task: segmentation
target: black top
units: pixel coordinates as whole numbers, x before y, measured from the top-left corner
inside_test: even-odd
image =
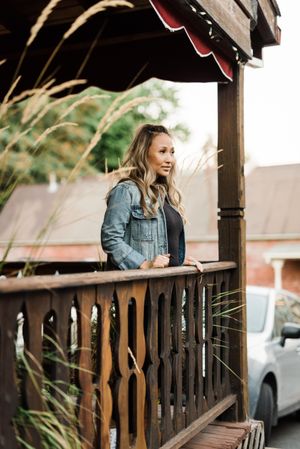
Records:
[[[169,266],[179,266],[179,238],[181,233],[183,229],[183,223],[181,215],[165,200],[164,207],[164,211],[166,219],[167,230],[168,244],[168,251],[170,255],[170,259]]]

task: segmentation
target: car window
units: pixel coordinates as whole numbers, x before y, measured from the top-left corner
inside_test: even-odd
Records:
[[[294,320],[292,310],[289,304],[288,298],[284,295],[277,295],[275,303],[275,316],[274,331],[273,336],[278,338],[281,334],[282,328],[285,322],[293,322]]]
[[[292,322],[299,324],[300,324],[300,299],[299,301],[292,297],[289,296],[287,297],[289,306],[291,311],[292,317]]]
[[[256,294],[252,292],[247,292],[247,332],[258,333],[263,331],[265,323],[268,304],[269,299],[267,295],[260,294]]]

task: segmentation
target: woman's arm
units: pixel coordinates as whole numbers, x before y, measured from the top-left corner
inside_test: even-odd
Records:
[[[146,259],[145,257],[134,249],[124,241],[125,231],[131,217],[131,195],[125,184],[118,184],[110,193],[108,201],[107,208],[101,230],[101,242],[103,250],[110,255],[114,264],[122,270],[129,269],[135,269],[140,267]]]

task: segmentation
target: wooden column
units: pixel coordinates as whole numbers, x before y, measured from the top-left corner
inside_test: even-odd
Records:
[[[238,63],[235,68],[233,83],[219,84],[218,89],[218,149],[223,151],[218,152],[218,194],[219,220],[218,224],[219,238],[219,261],[231,260],[237,263],[237,268],[232,275],[229,288],[230,292],[237,291],[228,297],[235,302],[232,307],[241,306],[234,316],[235,320],[230,320],[230,343],[230,368],[235,374],[230,373],[232,391],[238,395],[238,404],[234,414],[230,418],[234,420],[243,421],[248,413],[247,362],[245,289],[246,279],[246,238],[244,214],[245,201],[244,158],[244,67]]]

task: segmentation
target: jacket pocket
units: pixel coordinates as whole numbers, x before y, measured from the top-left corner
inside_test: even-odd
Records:
[[[152,241],[154,233],[153,232],[153,221],[157,218],[146,218],[144,214],[143,209],[139,206],[133,206],[131,212],[132,217],[131,224],[131,235],[134,240],[141,241]]]

